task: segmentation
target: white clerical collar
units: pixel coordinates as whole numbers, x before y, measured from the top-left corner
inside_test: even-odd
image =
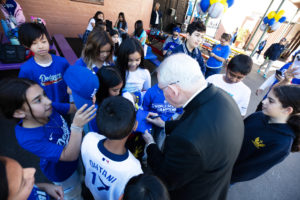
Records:
[[[198,91],[197,89],[197,93],[196,91],[193,96],[183,105],[183,108],[185,108],[198,94],[206,88],[208,84],[206,83],[207,84],[203,87],[201,87]]]

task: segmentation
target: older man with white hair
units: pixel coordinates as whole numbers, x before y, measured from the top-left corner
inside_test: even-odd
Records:
[[[175,54],[164,60],[158,69],[158,85],[163,91],[165,98],[172,106],[184,108],[184,112],[180,119],[164,123],[157,118],[147,117],[148,121],[162,127],[165,127],[167,137],[162,151],[159,150],[151,135],[146,131],[144,135],[148,157],[147,161],[154,174],[161,178],[166,185],[170,193],[172,199],[178,200],[189,199],[217,200],[226,199],[227,192],[231,176],[232,169],[241,147],[244,133],[244,125],[238,107],[232,98],[222,90],[217,88],[206,82],[197,61],[185,54]]]

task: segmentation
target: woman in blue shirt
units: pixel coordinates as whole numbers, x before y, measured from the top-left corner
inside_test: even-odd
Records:
[[[134,34],[133,34],[135,38],[139,40],[144,47],[146,41],[147,35],[144,29],[143,28],[143,22],[141,20],[137,20],[135,23],[135,29]]]

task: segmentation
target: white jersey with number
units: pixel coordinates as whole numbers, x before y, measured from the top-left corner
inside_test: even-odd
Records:
[[[81,153],[83,162],[86,172],[85,183],[93,195],[94,199],[109,200],[118,199],[123,194],[124,188],[126,184],[130,178],[139,174],[143,173],[141,166],[138,160],[128,151],[123,155],[117,155],[110,152],[104,147],[103,143],[106,139],[104,136],[94,132],[90,132],[84,137],[81,148]]]

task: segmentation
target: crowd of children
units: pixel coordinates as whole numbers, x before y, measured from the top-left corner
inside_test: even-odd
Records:
[[[24,23],[19,30],[19,41],[35,54],[21,66],[19,78],[3,80],[0,85],[0,113],[7,118],[16,120],[15,133],[19,145],[40,158],[40,167],[45,176],[54,184],[34,184],[32,179],[34,172],[30,172],[31,182],[26,187],[26,192],[19,194],[17,190],[11,190],[12,184],[21,187],[18,179],[24,175],[25,171],[13,178],[9,165],[14,165],[23,170],[17,162],[0,156],[0,175],[7,178],[2,181],[0,190],[8,191],[2,198],[13,198],[17,195],[23,195],[21,200],[36,195],[40,189],[57,199],[84,199],[81,195],[82,188],[81,181],[84,175],[84,184],[94,199],[122,199],[126,200],[137,199],[169,199],[167,189],[157,177],[143,172],[142,161],[135,158],[135,152],[128,151],[133,147],[127,141],[144,123],[148,124],[147,132],[152,130],[159,147],[163,148],[165,135],[164,130],[165,121],[174,120],[183,112],[183,108],[175,108],[166,101],[163,90],[157,84],[152,86],[150,73],[144,64],[144,47],[147,36],[141,20],[136,21],[132,38],[128,34],[128,26],[123,12],[119,13],[118,19],[114,27],[117,29],[104,28],[104,13],[98,10],[90,21],[83,37],[84,45],[81,56],[73,66],[69,65],[65,58],[49,54],[50,38],[44,26],[36,23]],[[243,145],[232,174],[231,183],[250,180],[262,174],[285,158],[291,152],[300,151],[300,87],[296,85],[283,85],[289,83],[296,73],[290,66],[284,68],[285,79],[271,89],[267,97],[262,103],[262,112],[253,113],[244,120],[245,134]],[[251,90],[242,81],[251,71],[253,63],[248,55],[238,55],[232,58],[227,65],[225,64],[230,52],[229,43],[232,37],[224,32],[221,38],[221,44],[214,47],[206,64],[198,47],[207,28],[200,22],[193,22],[188,26],[186,41],[182,42],[179,36],[180,28],[173,28],[173,35],[166,40],[163,50],[165,57],[177,53],[184,53],[197,60],[203,74],[207,77],[207,81],[222,89],[234,99],[241,112],[241,116],[246,116]],[[225,74],[218,74],[225,65]],[[85,173],[79,170],[82,161]],[[293,83],[299,84],[294,78]],[[145,116],[139,113],[146,112]]]

